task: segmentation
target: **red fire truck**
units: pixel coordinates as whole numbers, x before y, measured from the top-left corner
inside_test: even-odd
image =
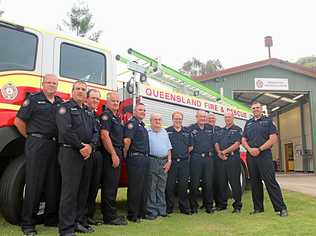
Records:
[[[27,95],[40,91],[42,76],[46,74],[55,74],[59,76],[58,95],[65,100],[69,99],[73,81],[80,79],[86,81],[89,87],[99,89],[102,99],[98,109],[100,113],[105,107],[106,103],[104,99],[109,91],[118,90],[116,78],[116,61],[111,52],[98,44],[82,38],[69,37],[61,34],[49,32],[4,21],[0,21],[0,149],[0,204],[2,216],[10,223],[18,225],[19,222],[25,184],[24,138],[18,133],[13,124],[16,114]],[[153,86],[138,86],[135,82],[134,87],[139,89],[137,96],[145,103],[148,114],[155,112],[163,113],[167,125],[170,121],[171,112],[175,110],[182,110],[187,118],[186,124],[194,122],[193,113],[196,109],[212,110],[221,117],[225,109],[232,109],[222,105],[218,105],[205,99],[190,98],[186,95],[160,90]],[[123,92],[124,98],[121,104],[120,111],[125,120],[132,114],[132,99]],[[245,110],[237,107],[234,111],[241,116],[237,119],[240,124],[245,120],[244,114]],[[127,182],[126,172],[123,165],[123,172],[121,180],[121,186],[126,186]],[[39,206],[39,215],[43,213],[45,198]],[[245,171],[240,179],[245,182]],[[127,83],[130,89],[131,83]],[[129,62],[129,66],[134,65]]]

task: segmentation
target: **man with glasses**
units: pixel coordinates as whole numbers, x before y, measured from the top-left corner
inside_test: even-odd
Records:
[[[173,213],[175,196],[176,188],[176,182],[178,186],[177,191],[179,199],[179,208],[181,213],[189,215],[191,214],[190,207],[187,190],[188,190],[189,170],[189,156],[192,149],[192,142],[190,134],[188,128],[182,126],[183,116],[182,112],[176,111],[172,115],[173,126],[168,127],[166,130],[168,133],[170,141],[172,145],[172,164],[170,169],[168,173],[166,192],[167,213],[169,214]]]
[[[85,213],[89,188],[90,179],[85,176],[87,167],[90,163],[88,160],[91,156],[98,142],[99,137],[93,112],[88,113],[84,106],[87,95],[87,86],[85,82],[81,81],[76,81],[73,85],[72,94],[72,98],[68,101],[62,104],[59,108],[56,115],[56,119],[58,130],[58,140],[60,145],[59,156],[59,161],[62,179],[61,194],[59,213],[59,234],[62,236],[74,236],[75,232],[90,233],[94,231],[92,227],[88,225]]]
[[[95,149],[95,151],[89,159],[91,163],[91,172],[90,176],[91,178],[87,204],[87,211],[86,215],[88,218],[87,220],[89,224],[96,225],[102,223],[95,220],[94,218],[96,203],[96,199],[99,188],[101,184],[101,180],[103,168],[103,158],[100,151],[100,142],[99,142]],[[96,113],[99,105],[101,95],[98,89],[89,89],[87,93],[87,101],[86,99],[87,112],[92,112],[95,118],[98,131],[100,130],[100,123],[99,118]]]
[[[256,214],[264,212],[263,197],[263,185],[262,181],[264,181],[267,190],[275,212],[277,212],[282,217],[288,216],[287,208],[284,202],[279,184],[275,178],[274,164],[273,166],[271,147],[277,142],[277,131],[276,127],[273,123],[271,118],[267,117],[262,114],[262,105],[258,102],[254,102],[251,106],[253,117],[246,122],[244,129],[242,140],[242,144],[247,151],[247,162],[249,169],[254,210],[251,214]]]

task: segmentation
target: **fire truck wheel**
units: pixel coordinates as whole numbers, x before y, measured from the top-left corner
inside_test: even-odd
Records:
[[[6,169],[3,174],[0,183],[0,197],[1,211],[3,216],[9,223],[14,224],[19,224],[22,206],[25,181],[25,159],[23,155],[21,155],[12,162],[10,164]]]

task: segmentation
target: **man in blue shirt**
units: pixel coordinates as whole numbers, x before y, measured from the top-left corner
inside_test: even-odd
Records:
[[[149,157],[149,165],[147,192],[148,193],[147,200],[147,204],[146,209],[147,213],[145,217],[147,219],[152,220],[160,216],[164,217],[167,216],[166,207],[165,191],[166,187],[167,177],[167,173],[171,166],[171,151],[172,147],[169,139],[168,134],[165,129],[161,128],[161,114],[152,114],[150,120],[152,126],[148,130],[150,152]]]

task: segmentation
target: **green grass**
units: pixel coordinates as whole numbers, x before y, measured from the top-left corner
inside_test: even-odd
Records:
[[[154,221],[143,220],[140,224],[129,223],[129,226],[113,226],[103,225],[95,227],[96,232],[88,235],[105,236],[126,236],[130,235],[141,236],[178,236],[195,235],[199,236],[222,235],[254,235],[256,236],[275,235],[279,236],[284,235],[288,236],[291,235],[316,235],[316,199],[299,193],[284,191],[284,195],[289,211],[289,217],[285,218],[281,218],[274,213],[266,192],[265,195],[265,213],[253,216],[248,214],[252,209],[251,193],[247,191],[243,198],[244,206],[240,215],[231,214],[231,206],[228,210],[210,215],[201,210],[197,215],[189,216],[175,213],[166,218],[159,218]],[[8,224],[1,216],[0,221],[0,236],[13,236],[22,235],[19,227]],[[41,225],[36,227],[40,235],[50,236],[51,235],[57,235],[57,228],[46,228]],[[124,207],[126,203],[126,190],[122,188],[119,192],[119,205],[121,214],[126,214]]]

